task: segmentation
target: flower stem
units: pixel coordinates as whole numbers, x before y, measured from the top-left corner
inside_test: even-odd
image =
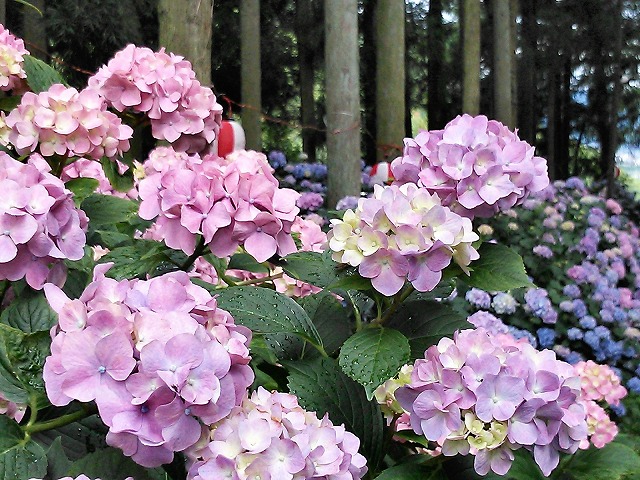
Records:
[[[389,307],[384,313],[383,315],[378,317],[373,323],[381,325],[393,315],[402,304],[415,290],[413,286],[410,283],[400,294],[396,294],[393,298],[393,301]]]
[[[281,272],[270,276],[252,279],[238,282],[236,282],[234,286],[243,286],[257,284],[277,279],[282,278],[285,272]]]
[[[203,255],[206,249],[204,238],[201,236],[197,245],[194,251],[187,259],[184,264],[180,267],[182,271],[187,271],[201,255]]]
[[[36,433],[61,427],[75,422],[96,413],[95,408],[89,405],[82,405],[82,409],[47,421],[36,423],[31,423],[31,418],[28,424],[23,427],[23,429],[27,435],[30,435]]]

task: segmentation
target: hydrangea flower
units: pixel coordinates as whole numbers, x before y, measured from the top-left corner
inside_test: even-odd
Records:
[[[465,299],[473,305],[480,308],[488,309],[491,305],[491,297],[489,293],[477,288],[472,288],[467,291],[465,295]]]
[[[358,268],[360,275],[371,279],[373,287],[384,295],[391,296],[397,293],[408,279],[418,291],[431,291],[442,278],[442,270],[451,263],[452,259],[466,271],[471,261],[478,258],[478,253],[470,243],[480,238],[472,230],[471,220],[456,214],[440,204],[440,198],[413,184],[407,183],[400,187],[394,185],[385,187],[375,186],[373,197],[360,199],[356,210],[347,210],[342,219],[331,220],[332,228],[328,235],[329,247],[333,252],[332,258],[339,263],[346,263]]]
[[[251,333],[247,328],[236,325],[229,313],[217,307],[215,299],[206,290],[191,283],[186,272],[173,272],[146,281],[134,280],[117,281],[104,276],[111,264],[102,264],[95,267],[93,281],[77,300],[71,300],[57,287],[51,284],[45,286],[46,298],[59,317],[58,325],[52,329],[51,355],[46,358],[43,375],[47,394],[52,404],[62,406],[74,400],[85,402],[95,401],[102,421],[110,428],[106,441],[143,466],[153,467],[172,461],[174,451],[182,451],[198,442],[203,427],[219,421],[240,403],[254,376],[248,364]]]
[[[89,80],[89,87],[99,93],[109,106],[120,112],[128,110],[146,115],[150,119],[153,137],[171,143],[174,149],[191,153],[205,153],[219,133],[222,120],[222,108],[210,88],[202,86],[197,79],[190,63],[182,57],[164,51],[154,52],[148,48],[129,45],[118,53]]]
[[[27,404],[17,404],[8,400],[3,397],[0,391],[0,415],[5,415],[19,423],[23,419],[27,409]]]
[[[268,155],[268,160],[271,167],[275,169],[282,168],[287,164],[287,160],[285,154],[278,150],[272,150]]]
[[[524,448],[532,452],[534,459],[546,476],[558,465],[560,452],[573,453],[587,437],[586,411],[580,397],[579,378],[572,366],[556,359],[555,354],[548,350],[538,351],[526,343],[516,341],[508,335],[493,335],[481,328],[456,332],[453,339],[444,338],[426,351],[424,357],[414,363],[410,384],[397,389],[395,396],[401,407],[409,412],[411,429],[440,445],[445,456],[471,454],[475,456],[474,469],[483,476],[491,470],[500,475],[506,474],[514,458],[513,449]]]
[[[301,210],[314,211],[318,210],[322,206],[324,202],[324,198],[321,194],[313,192],[303,192],[296,202],[296,204]]]
[[[67,157],[85,157],[98,160],[103,157],[114,158],[129,149],[129,140],[132,136],[133,130],[128,125],[124,125],[119,117],[108,110],[106,105],[96,91],[86,89],[79,92],[74,88],[68,88],[61,84],[54,84],[46,91],[36,94],[32,92],[25,93],[18,106],[7,115],[5,120],[6,126],[9,130],[8,139],[20,155],[28,154],[36,151],[46,158],[56,155]]]
[[[24,41],[16,37],[12,34],[2,25],[0,25],[0,91],[6,91],[15,90],[19,92],[26,89],[26,74],[23,65],[25,55],[29,55],[29,51],[25,49]]]
[[[260,386],[250,397],[245,399],[240,406],[234,408],[229,416],[214,426],[209,434],[209,442],[205,447],[189,453],[196,459],[189,470],[187,478],[191,480],[202,480],[215,478],[292,480],[297,479],[360,479],[367,473],[366,460],[358,451],[360,441],[356,436],[345,430],[344,426],[334,426],[328,418],[318,419],[315,413],[305,411],[299,406],[295,395],[276,392],[270,393]]]
[[[10,157],[5,152],[0,152],[0,189],[3,193],[0,203],[0,280],[16,281],[24,278],[33,289],[40,289],[47,280],[58,283],[63,283],[66,271],[63,259],[78,260],[84,256],[84,248],[86,241],[85,232],[87,225],[87,218],[84,212],[75,207],[72,193],[66,189],[62,181],[50,173],[50,167],[42,157],[36,154],[30,156],[26,163],[22,163]]]
[[[349,209],[353,210],[357,208],[359,199],[359,197],[353,196],[346,196],[339,200],[336,205],[336,210],[345,210]]]
[[[534,149],[501,123],[483,116],[474,117],[465,114],[455,118],[440,131],[422,131],[414,138],[405,139],[404,155],[392,161],[391,168],[396,184],[417,183],[440,197],[443,205],[464,216],[471,218],[476,216],[489,217],[500,211],[504,211],[524,201],[530,193],[542,190],[549,184],[546,161],[540,157],[534,156]]]
[[[148,221],[157,218],[152,238],[163,240],[169,247],[181,250],[190,256],[196,249],[196,235],[200,235],[213,254],[221,258],[231,255],[240,245],[260,263],[277,254],[284,256],[297,250],[291,234],[291,227],[300,209],[294,204],[301,194],[289,189],[280,189],[264,154],[251,151],[234,151],[224,159],[211,155],[201,158],[197,155],[177,155],[170,163],[172,169],[158,164],[159,171],[151,171],[140,181],[139,190],[141,201],[139,215]]]

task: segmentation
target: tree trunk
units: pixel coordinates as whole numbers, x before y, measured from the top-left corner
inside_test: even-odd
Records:
[[[480,0],[463,0],[462,4],[463,16],[463,47],[462,51],[463,57],[463,103],[462,108],[463,112],[472,115],[478,115],[480,111],[480,67],[481,27],[481,5]]]
[[[493,7],[494,63],[493,81],[494,89],[494,114],[495,118],[508,126],[513,128],[512,107],[511,67],[514,51],[511,45],[511,27],[510,20],[511,18],[509,4],[511,0],[492,0]]]
[[[403,140],[406,134],[404,126],[405,102],[405,18],[404,3],[396,0],[378,0],[375,19],[376,31],[376,129],[377,157],[378,161],[392,160],[402,152]]]
[[[445,113],[446,109],[441,100],[443,98],[445,87],[445,80],[443,70],[443,61],[444,41],[443,20],[442,16],[443,4],[442,0],[430,0],[427,23],[428,33],[427,40],[429,52],[428,57],[427,102],[428,125],[429,129],[443,129],[448,120]]]
[[[518,24],[516,20],[518,16],[520,8],[519,4],[519,0],[510,0],[509,10],[510,14],[509,20],[510,24],[510,41],[511,63],[510,67],[511,73],[511,111],[510,115],[513,128],[520,126],[517,124],[518,116],[518,68],[516,52],[518,44]]]
[[[607,162],[606,177],[607,182],[606,191],[607,197],[611,197],[613,193],[615,174],[616,161],[615,159],[618,146],[618,108],[622,91],[622,82],[621,73],[622,71],[621,60],[623,41],[622,22],[623,8],[623,4],[622,0],[617,0],[612,7],[616,25],[615,32],[615,43],[613,52],[613,91],[610,99],[609,120],[609,127],[610,149],[607,153],[608,157],[604,158]]]
[[[314,0],[297,0],[296,5],[296,33],[298,45],[299,78],[300,90],[301,112],[303,151],[307,156],[310,162],[316,162],[316,130],[307,127],[316,127],[316,115],[314,93],[315,76],[314,65],[314,60],[318,42],[312,37],[314,24],[318,20],[315,15]]]
[[[6,27],[6,0],[0,0],[0,24],[1,24]]]
[[[335,208],[337,201],[347,195],[359,195],[361,186],[360,163],[360,96],[358,50],[358,0],[325,0],[325,33],[326,45],[325,49],[327,142],[328,185],[327,200],[328,208]]]
[[[187,2],[180,2],[173,0],[159,0],[158,7],[159,37],[159,44],[170,52],[184,56],[192,65],[198,79],[202,85],[211,85],[211,49],[213,6],[213,0],[191,0]]]
[[[29,3],[39,10],[42,14],[38,13],[35,9],[27,5],[23,5],[23,38],[26,47],[30,52],[31,55],[44,61],[48,61],[47,54],[47,39],[44,19],[45,9],[45,0],[30,0]]]
[[[361,30],[362,43],[359,49],[360,61],[360,70],[364,74],[360,77],[363,107],[362,116],[363,127],[362,146],[364,159],[369,164],[373,165],[376,161],[377,154],[376,131],[376,75],[366,73],[376,71],[375,19],[375,13],[377,6],[378,0],[371,0],[362,3],[362,10],[359,15]]]
[[[550,67],[548,73],[548,87],[547,122],[546,138],[547,142],[547,153],[548,171],[550,179],[554,181],[557,177],[556,168],[556,159],[557,115],[556,104],[558,79],[554,58],[550,63]]]
[[[242,103],[246,106],[242,107],[242,125],[245,132],[246,142],[246,148],[259,151],[262,149],[261,114],[262,108],[261,85],[260,21],[260,0],[241,0],[241,91]]]
[[[519,134],[522,139],[533,145],[535,144],[536,124],[535,104],[536,74],[536,64],[535,64],[537,45],[536,0],[521,0],[522,28],[522,54],[520,67],[518,120]]]

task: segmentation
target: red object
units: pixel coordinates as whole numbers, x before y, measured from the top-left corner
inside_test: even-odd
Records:
[[[379,163],[374,164],[370,172],[370,183],[373,184],[380,184],[378,185],[390,184],[394,179],[393,175],[390,168],[390,164],[387,162],[379,162]]]
[[[221,126],[218,138],[215,143],[217,146],[217,153],[219,157],[224,157],[236,150],[241,150],[245,148],[245,135],[241,125],[237,122],[233,121],[223,120]]]

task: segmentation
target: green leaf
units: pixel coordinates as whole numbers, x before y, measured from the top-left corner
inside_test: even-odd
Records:
[[[488,243],[483,243],[478,251],[480,256],[478,260],[472,262],[470,266],[472,269],[470,276],[462,275],[459,278],[468,285],[487,291],[505,291],[521,287],[529,287],[534,286],[529,279],[526,272],[522,258],[512,249],[503,245]]]
[[[299,300],[300,304],[308,314],[316,328],[321,338],[326,352],[330,355],[337,351],[352,333],[352,326],[349,317],[350,310],[342,306],[341,302],[336,299],[331,293],[324,291],[317,294],[306,296]]]
[[[411,464],[402,464],[385,470],[374,480],[447,480],[447,477],[438,466],[431,466]]]
[[[393,328],[401,332],[408,338],[411,349],[411,359],[423,358],[424,352],[428,347],[435,344],[444,336],[451,337],[456,330],[468,328],[472,328],[471,324],[466,321],[466,317],[453,309],[441,303],[426,301],[405,302],[385,324],[386,327]]]
[[[57,314],[50,307],[42,291],[27,290],[13,300],[0,316],[0,322],[26,333],[30,333],[40,331],[49,331],[51,327],[57,323]]]
[[[244,253],[237,253],[231,257],[227,269],[233,269],[244,270],[256,273],[270,273],[270,269],[263,264],[257,262],[251,255]]]
[[[69,180],[65,184],[66,188],[67,188],[73,192],[73,199],[77,207],[81,207],[82,201],[95,192],[99,185],[99,181],[95,179],[91,178],[77,178]]]
[[[76,422],[57,428],[36,433],[32,435],[33,440],[45,448],[51,449],[54,445],[59,442],[66,458],[71,462],[75,461],[94,451],[102,450],[107,447],[105,437],[107,432],[107,428],[97,415],[93,415]],[[63,414],[73,412],[69,407],[62,409],[53,409],[52,413],[47,415],[48,411],[40,420],[49,420]]]
[[[286,362],[285,366],[289,369],[288,384],[290,391],[297,396],[302,407],[310,411],[315,411],[320,418],[326,413],[335,425],[344,424],[346,429],[356,435],[361,441],[360,452],[367,458],[370,470],[375,470],[383,455],[384,432],[384,422],[378,403],[367,399],[365,390],[362,386],[345,375],[340,369],[336,361],[329,358],[318,358],[311,361],[299,362]]]
[[[56,437],[46,453],[48,466],[47,471],[47,477],[50,478],[57,479],[65,477],[68,470],[71,464],[65,453],[60,437]]]
[[[54,69],[49,65],[42,61],[30,55],[26,55],[24,58],[24,69],[27,77],[26,79],[27,83],[33,92],[38,93],[46,91],[54,84],[66,84],[59,72]]]
[[[45,392],[42,372],[45,360],[49,354],[51,339],[48,331],[40,331],[28,334],[4,324],[0,324],[0,339],[4,352],[4,359],[8,365],[8,369],[24,391],[36,396],[37,405],[48,406],[48,400]],[[4,361],[0,357],[0,362]]]
[[[593,447],[586,450],[576,452],[567,468],[568,473],[577,480],[615,480],[622,479],[624,476],[640,472],[640,456],[631,448],[621,443],[614,441],[600,449]]]
[[[154,469],[148,469],[137,464],[130,458],[125,456],[121,451],[114,448],[107,448],[89,454],[78,460],[72,464],[67,474],[73,478],[83,473],[90,478],[100,478],[112,480],[124,480],[128,477],[132,477],[136,480],[163,480],[167,478],[163,470],[158,468]]]
[[[117,223],[127,222],[135,217],[138,210],[138,205],[133,201],[108,195],[96,194],[91,194],[81,204],[82,210],[86,213],[90,220],[93,227],[97,225],[104,225],[111,226]]]
[[[8,112],[12,110],[17,107],[17,105],[21,102],[22,96],[12,96],[0,98],[0,110],[5,111],[3,112]]]
[[[269,289],[252,286],[238,286],[215,291],[219,307],[230,312],[237,323],[245,326],[257,333],[268,334],[278,334],[283,333],[296,334],[318,346],[322,346],[322,341],[316,329],[303,308],[290,298]]]
[[[409,362],[410,354],[410,347],[409,342],[405,336],[397,330],[386,328],[369,328],[360,331],[349,338],[340,349],[339,363],[344,373],[364,386],[368,399],[372,400],[376,388],[387,380],[394,377],[403,365]]]
[[[100,263],[114,262],[114,264],[109,270],[106,275],[117,280],[130,279],[136,277],[145,277],[149,274],[152,274],[161,263],[169,260],[164,252],[166,247],[158,242],[147,240],[136,240],[134,244],[115,248],[100,259]]]
[[[18,424],[7,416],[0,415],[0,480],[26,480],[32,478],[43,478],[47,471],[47,461],[46,454],[43,448],[34,442],[25,439],[23,433]]]
[[[283,260],[281,266],[288,275],[294,278],[327,290],[343,289],[366,290],[371,288],[370,280],[359,276],[356,269],[340,267],[336,262],[331,259],[331,251],[322,253],[312,252],[297,252],[286,256]]]
[[[120,174],[117,163],[113,160],[104,156],[100,161],[103,170],[112,187],[117,191],[126,193],[134,187],[133,171],[131,168],[127,169],[123,174]]]

